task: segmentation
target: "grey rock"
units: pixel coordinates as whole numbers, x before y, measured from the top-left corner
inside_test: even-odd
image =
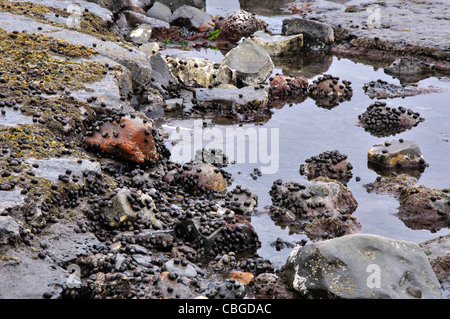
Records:
[[[402,57],[397,59],[384,69],[387,74],[397,75],[402,76],[408,76],[415,75],[423,73],[429,73],[435,71],[435,64],[427,63],[418,59],[407,57]]]
[[[64,286],[69,278],[70,274],[62,268],[57,266],[50,258],[41,259],[32,257],[32,252],[28,249],[25,248],[21,249],[11,249],[2,253],[2,259],[0,262],[0,281],[5,289],[0,289],[0,299],[42,299],[45,294],[50,296],[54,299],[60,298]]]
[[[155,205],[151,197],[146,194],[140,194],[139,200],[147,205],[137,211],[133,209],[128,199],[131,194],[131,190],[124,188],[118,190],[116,195],[111,199],[112,203],[111,207],[105,207],[103,212],[105,216],[105,220],[110,227],[117,227],[128,221],[134,221],[140,218],[142,222],[147,223],[156,227],[161,227],[160,221],[157,220],[153,212]]]
[[[176,87],[179,85],[179,81],[172,73],[165,59],[161,56],[160,52],[151,57],[150,61],[152,68],[152,76],[155,82],[156,82],[163,86],[163,87],[170,88],[171,86]]]
[[[287,35],[299,34],[303,34],[304,40],[304,46],[309,49],[318,50],[327,48],[330,44],[334,42],[334,32],[332,27],[327,24],[320,22],[306,19],[298,18],[294,18],[290,19],[284,19],[282,27],[282,34]]]
[[[0,245],[10,244],[14,242],[18,239],[20,238],[20,226],[19,224],[13,217],[9,216],[4,216],[0,215]]]
[[[146,53],[147,57],[151,58],[150,59],[159,52],[160,48],[159,44],[156,42],[148,42],[143,44],[138,48],[145,53]]]
[[[186,5],[183,5],[174,11],[170,19],[170,24],[173,25],[185,27],[191,29],[197,29],[206,22],[212,21],[211,17],[209,14],[202,11],[194,7]]]
[[[242,86],[258,84],[263,82],[271,75],[274,68],[274,65],[269,55],[265,49],[250,39],[245,39],[245,40],[226,54],[221,64],[230,68],[236,71],[237,81],[238,87]]]
[[[147,16],[160,20],[164,21],[169,22],[172,15],[172,11],[171,11],[170,7],[160,2],[155,2],[151,8],[147,11]]]
[[[164,111],[167,112],[171,112],[175,111],[180,110],[183,108],[183,99],[179,98],[174,98],[176,99],[171,99],[165,100]]]
[[[254,278],[253,281],[253,285],[258,294],[271,294],[272,292],[273,286],[277,283],[278,277],[276,274],[270,273],[262,273]]]
[[[297,246],[288,257],[285,267],[285,277],[289,287],[304,297],[320,297],[354,299],[360,298],[393,299],[441,299],[440,285],[423,250],[415,243],[390,239],[376,235],[362,234],[356,234],[320,242],[316,242],[305,246]]]
[[[170,26],[168,22],[150,17],[145,14],[132,11],[128,10],[122,11],[125,16],[130,27],[134,28],[135,27],[140,24],[144,24],[144,23],[152,26],[161,28],[162,27],[168,27]]]
[[[175,259],[172,259],[168,261],[162,266],[165,271],[172,272],[176,274],[181,277],[187,277],[191,278],[197,276],[197,272],[194,266],[193,266],[189,263],[190,262],[177,260],[175,263]]]
[[[263,47],[268,53],[272,57],[276,57],[276,56],[293,54],[301,52],[303,45],[303,34],[296,34],[287,36],[277,35],[271,35],[263,31],[258,31],[252,35],[251,39],[255,42]]]
[[[160,0],[157,2],[159,2],[168,6],[172,11],[173,12],[177,10],[179,8],[185,5],[191,6],[201,10],[205,10],[206,6],[206,0]]]

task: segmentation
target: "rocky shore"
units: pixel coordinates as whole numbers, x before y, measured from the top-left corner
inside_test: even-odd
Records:
[[[300,175],[307,176],[307,183],[275,179],[267,191],[273,204],[266,209],[258,206],[258,197],[249,189],[233,184],[233,177],[227,170],[227,154],[204,149],[187,163],[174,162],[167,143],[174,143],[163,126],[165,117],[180,111],[184,116],[213,118],[235,124],[268,121],[274,109],[310,98],[320,107],[330,109],[352,98],[354,88],[350,80],[325,73],[313,81],[302,75],[274,74],[274,60],[327,53],[381,61],[389,72],[406,84],[399,87],[375,80],[360,89],[381,99],[425,93],[411,83],[411,78],[447,73],[450,69],[450,48],[435,27],[447,19],[439,9],[446,4],[421,1],[404,7],[403,15],[418,14],[417,21],[427,23],[427,28],[416,28],[415,35],[402,29],[405,23],[389,14],[402,6],[400,1],[377,3],[381,8],[381,27],[366,26],[368,3],[346,4],[317,0],[309,7],[284,7],[293,13],[282,20],[280,33],[273,32],[264,18],[243,9],[224,16],[207,14],[205,1],[101,0],[90,1],[42,0],[0,0],[0,269],[0,298],[61,299],[203,298],[216,299],[269,298],[408,298],[441,299],[450,293],[448,235],[420,244],[360,233],[361,225],[353,213],[359,205],[347,184],[352,177],[352,166],[345,154],[332,149],[298,162]],[[358,117],[358,125],[373,136],[386,138],[386,142],[367,150],[367,162],[384,173],[373,183],[366,185],[367,191],[391,195],[400,201],[398,218],[413,229],[438,230],[450,226],[450,190],[417,186],[415,177],[429,165],[415,142],[391,137],[426,122],[418,111],[377,101]],[[262,243],[250,219],[260,208],[275,221],[304,232],[310,239],[294,243],[275,242],[292,250],[282,268],[257,253]],[[211,48],[225,54],[221,61],[212,61],[196,54],[198,48]]]

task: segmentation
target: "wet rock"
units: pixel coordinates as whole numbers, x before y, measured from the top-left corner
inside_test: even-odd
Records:
[[[258,201],[258,197],[254,194],[248,189],[242,189],[240,185],[228,193],[225,201],[226,201],[225,205],[235,212],[239,214],[248,214],[252,212],[257,206]]]
[[[421,186],[408,188],[408,187],[403,188],[400,194],[401,206],[397,216],[404,222],[406,226],[412,229],[427,229],[433,232],[449,226],[450,218],[450,195],[448,189],[440,190],[432,189],[422,185]]]
[[[155,228],[161,228],[161,223],[156,218],[153,211],[155,207],[153,200],[149,195],[137,192],[133,192],[128,189],[122,188],[110,196],[110,204],[103,208],[102,214],[104,215],[105,221],[109,226],[115,228],[129,221],[133,222],[139,218],[142,222],[152,226]]]
[[[228,185],[226,178],[220,169],[209,163],[195,163],[193,164],[185,164],[182,169],[174,170],[169,171],[164,177],[163,180],[168,183],[180,184],[187,189],[195,192],[199,191],[203,192],[208,191],[214,191],[219,192],[224,190]]]
[[[177,88],[179,84],[178,80],[172,73],[165,59],[161,55],[159,52],[150,58],[150,62],[152,67],[152,77],[154,81],[158,83],[164,88],[168,90],[172,90]]]
[[[356,234],[329,240],[296,247],[289,256],[285,266],[285,277],[290,288],[295,290],[300,296],[314,298],[343,298],[348,299],[365,298],[374,298],[413,299],[417,298],[430,299],[441,299],[440,286],[427,258],[420,247],[414,243],[403,241],[399,241],[375,235]]]
[[[421,94],[425,94],[429,93],[438,92],[440,89],[432,87],[427,87],[427,88],[409,85],[397,85],[389,83],[380,79],[376,81],[372,81],[364,84],[363,88],[366,94],[372,99],[376,98],[379,99],[393,98],[402,97],[413,96]]]
[[[389,168],[397,167],[408,168],[424,168],[427,164],[424,159],[419,147],[417,143],[412,141],[406,141],[401,139],[397,140],[387,141],[383,144],[374,145],[368,152],[368,160],[378,165]]]
[[[418,181],[418,178],[409,174],[395,174],[397,173],[385,176],[378,176],[374,182],[363,185],[369,193],[374,192],[379,195],[389,195],[398,198],[403,188],[408,187],[406,188],[415,186]]]
[[[258,112],[264,109],[268,106],[269,98],[268,88],[265,86],[261,88],[252,86],[246,86],[242,88],[226,88],[194,89],[195,108],[206,112],[210,111],[216,114],[231,115],[246,113]]]
[[[153,27],[160,28],[168,28],[171,26],[168,22],[150,17],[145,14],[145,11],[142,13],[132,11],[128,10],[126,10],[122,12],[126,19],[128,24],[131,28],[135,28],[137,26],[141,24],[147,24]]]
[[[278,275],[271,273],[262,273],[254,278],[253,283],[256,293],[266,295],[271,295],[273,292],[273,288],[276,284],[278,279]]]
[[[237,83],[238,87],[257,84],[264,82],[270,75],[274,69],[274,65],[270,57],[265,49],[250,39],[245,39],[245,40],[226,54],[221,64],[223,66],[227,66],[236,71]]]
[[[171,10],[167,5],[160,2],[155,2],[152,6],[147,12],[147,16],[160,20],[164,21],[169,22],[172,15],[172,11]]]
[[[322,107],[328,108],[332,108],[345,101],[350,100],[353,94],[353,91],[351,87],[351,82],[344,80],[340,81],[339,77],[328,74],[325,74],[312,81],[308,88],[309,94],[315,101],[316,99],[316,104]]]
[[[239,10],[227,17],[225,19],[221,24],[220,38],[237,42],[243,37],[247,37],[253,34],[258,31],[265,31],[269,32],[268,25],[265,21],[255,16],[255,14],[248,12],[244,10]]]
[[[378,137],[384,137],[397,134],[416,126],[424,120],[420,115],[420,113],[412,111],[411,109],[407,109],[401,106],[396,108],[396,107],[387,106],[385,102],[381,102],[377,101],[369,106],[365,112],[358,116],[359,122],[362,127],[371,134]]]
[[[145,24],[141,24],[130,32],[127,38],[128,40],[133,42],[137,44],[144,44],[148,42],[151,36],[152,32],[152,27],[149,25]]]
[[[197,276],[197,272],[194,266],[189,263],[188,261],[184,260],[174,259],[172,259],[168,261],[163,265],[163,270],[168,272],[170,273],[174,273],[179,276],[184,277],[192,278]]]
[[[13,217],[9,216],[4,216],[0,215],[0,245],[13,244],[21,237],[20,234],[20,224]]]
[[[418,59],[414,58],[406,57],[401,57],[393,62],[393,63],[384,69],[387,74],[399,76],[411,76],[424,73],[430,73],[434,72],[436,68],[434,64],[427,63]]]
[[[341,214],[338,212],[334,212],[326,211],[305,226],[305,232],[309,238],[313,239],[341,237],[346,235],[358,233],[362,229],[362,225],[359,222],[354,216],[346,214]]]
[[[182,238],[190,242],[192,247],[196,248],[198,256],[213,257],[221,253],[231,251],[249,251],[260,247],[260,242],[256,233],[253,227],[246,218],[240,215],[230,214],[224,216],[219,214],[206,214],[201,217],[194,217],[196,218],[182,220],[175,225],[175,231],[178,237]]]
[[[338,211],[342,214],[350,214],[354,212],[358,205],[350,190],[339,182],[325,177],[319,177],[304,184],[289,182],[284,184],[279,180],[275,181],[269,194],[270,194],[274,205],[286,208],[294,212],[299,217],[315,217],[327,211]]]
[[[445,299],[449,297],[448,289],[450,286],[450,279],[448,275],[450,272],[450,235],[445,235],[427,241],[419,244],[425,253],[427,255],[434,272],[441,285],[443,289],[443,294],[442,299]]]
[[[115,155],[122,159],[138,163],[142,163],[146,161],[153,160],[157,161],[160,158],[152,136],[152,126],[149,122],[145,122],[141,119],[134,119],[122,117],[119,122],[114,121],[104,123],[98,126],[98,131],[96,127],[94,132],[88,133],[85,139],[85,145],[89,147],[93,147],[107,153]]]
[[[244,285],[232,278],[231,279],[227,279],[222,283],[216,283],[214,287],[207,292],[206,294],[209,299],[241,299],[245,297],[246,291]]]
[[[290,19],[284,19],[282,27],[282,34],[287,36],[295,34],[303,34],[304,40],[304,47],[310,50],[323,50],[329,47],[334,41],[334,32],[332,27],[327,24],[320,22],[306,19],[296,18]]]
[[[263,31],[258,31],[252,35],[251,39],[256,43],[262,46],[268,53],[272,57],[280,56],[284,56],[301,52],[303,45],[303,34],[297,34],[288,36],[276,35],[271,35]]]
[[[287,99],[285,98],[296,96],[300,94],[306,94],[308,89],[308,79],[302,76],[292,77],[284,76],[279,74],[272,78],[269,83],[270,87],[271,99]]]
[[[211,85],[228,84],[235,84],[236,80],[236,76],[234,71],[226,65],[220,65],[204,59],[183,57],[184,58],[173,58],[167,55],[166,60],[171,72],[177,78],[179,82],[191,87],[201,87],[205,88]]]
[[[181,99],[171,99],[165,100],[164,111],[167,112],[171,112],[175,111],[180,110],[183,108],[183,99],[179,98]]]
[[[337,180],[345,185],[347,184],[353,175],[351,171],[353,167],[350,162],[347,161],[347,155],[341,153],[336,150],[334,151],[327,151],[322,153],[317,156],[313,156],[305,161],[307,163],[300,165],[300,174],[307,176],[309,180],[313,179],[320,176],[324,176],[333,179]]]
[[[198,30],[198,28],[206,22],[212,21],[211,16],[207,13],[196,8],[188,5],[183,5],[174,11],[170,19],[170,24],[172,25],[184,27],[191,29]]]
[[[35,299],[50,298],[57,299],[61,297],[62,290],[68,279],[70,274],[65,270],[57,265],[49,258],[42,259],[40,258],[33,258],[32,253],[29,249],[25,248],[10,250],[3,252],[0,258],[0,277],[3,287],[8,287],[8,289],[0,289],[0,298],[5,299]]]

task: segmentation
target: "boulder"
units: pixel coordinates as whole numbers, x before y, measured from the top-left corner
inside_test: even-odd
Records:
[[[88,131],[85,140],[85,145],[116,156],[124,160],[139,163],[151,160],[157,161],[159,156],[152,134],[153,129],[151,123],[140,119],[135,119],[122,117],[119,122],[114,121],[104,123],[98,127],[95,131]]]
[[[427,164],[424,159],[420,149],[417,143],[412,141],[406,141],[402,139],[397,140],[387,141],[383,144],[374,145],[368,152],[368,161],[380,166],[388,168],[400,167],[403,168],[424,168]]]
[[[168,89],[172,88],[176,88],[179,84],[178,80],[172,73],[168,64],[164,58],[163,58],[159,52],[150,58],[150,61],[152,69],[152,79],[156,82],[160,84],[164,88]]]
[[[297,246],[290,254],[285,265],[285,277],[289,287],[303,297],[320,298],[369,299],[441,299],[440,285],[423,250],[415,243],[390,239],[376,235],[362,234],[355,234],[302,246]]]
[[[313,50],[319,50],[324,49],[334,42],[334,32],[332,27],[327,24],[317,21],[299,18],[293,18],[289,19],[284,19],[282,25],[282,34],[287,36],[295,34],[303,34],[304,42],[304,47]]]
[[[172,25],[184,27],[197,30],[200,26],[207,22],[212,21],[211,17],[209,14],[194,7],[186,5],[183,6],[174,11],[170,19],[170,24]]]
[[[269,31],[267,22],[255,16],[255,14],[248,12],[244,10],[239,10],[224,19],[224,21],[219,21],[221,29],[220,34],[220,38],[227,41],[232,41],[237,42],[244,37],[248,37],[258,31]]]
[[[229,67],[225,65],[220,65],[205,59],[189,57],[180,57],[174,58],[167,55],[166,60],[171,72],[178,80],[178,81],[187,86],[194,87],[208,87],[211,85],[230,84],[234,84],[236,80],[235,72]]]
[[[303,34],[296,34],[288,36],[276,35],[271,35],[266,32],[262,31],[258,31],[251,36],[251,39],[256,43],[262,46],[268,53],[272,57],[281,56],[285,56],[291,54],[295,54],[301,52],[303,45]]]
[[[160,2],[155,2],[151,8],[146,12],[147,16],[160,20],[164,21],[169,22],[172,15],[172,12],[169,6]]]
[[[245,39],[245,40],[226,54],[221,64],[223,66],[227,66],[236,71],[237,81],[237,86],[240,87],[250,85],[258,84],[263,82],[271,75],[274,68],[274,65],[269,55],[265,49],[250,39]]]

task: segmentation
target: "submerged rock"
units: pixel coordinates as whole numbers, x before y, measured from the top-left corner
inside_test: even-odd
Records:
[[[428,260],[420,247],[415,243],[395,240],[375,235],[363,234],[355,234],[303,246],[298,246],[291,252],[286,263],[284,275],[290,288],[295,290],[301,297],[320,298],[369,299],[373,298],[392,299],[441,299],[440,285],[434,273]]]
[[[221,64],[223,66],[227,66],[236,71],[237,83],[238,87],[257,84],[264,82],[270,75],[274,69],[274,65],[269,55],[265,49],[250,39],[245,39],[245,40],[226,54]]]
[[[372,99],[376,98],[378,99],[395,98],[400,97],[415,96],[415,95],[431,93],[435,92],[439,92],[439,88],[429,87],[421,87],[409,85],[398,85],[392,84],[382,80],[378,79],[377,81],[373,81],[364,84],[363,88],[366,94]]]
[[[417,187],[404,187],[400,194],[401,206],[397,216],[404,222],[406,226],[412,229],[427,229],[433,232],[437,231],[450,225],[450,194],[448,189],[440,190],[432,189],[422,185]]]

